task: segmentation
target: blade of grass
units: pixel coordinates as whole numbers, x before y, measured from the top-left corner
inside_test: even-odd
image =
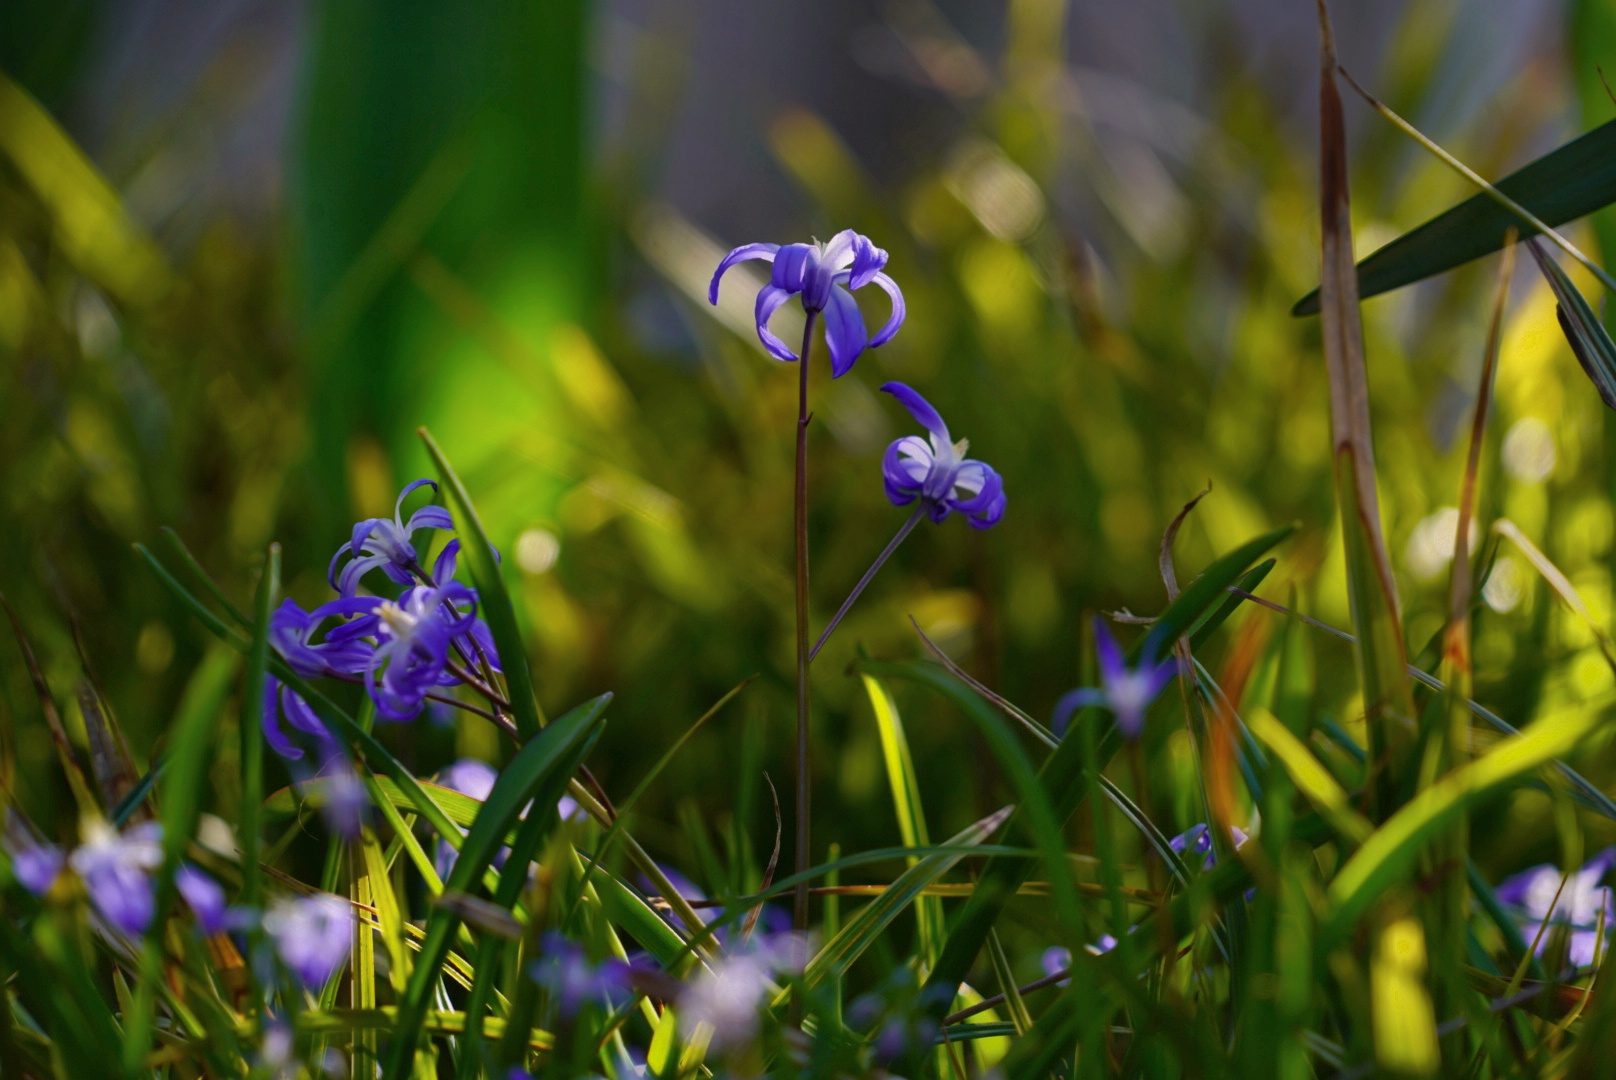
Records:
[[[1616,410],[1616,347],[1602,322],[1570,279],[1552,258],[1543,252],[1536,240],[1530,240],[1526,246],[1555,295],[1557,320],[1580,365],[1607,407]]]
[[[533,801],[539,808],[553,807],[605,724],[603,714],[611,695],[604,695],[574,710],[529,740],[502,772],[461,846],[454,868],[445,884],[445,891],[468,892],[491,863],[524,806]],[[399,1008],[399,1023],[391,1042],[383,1075],[388,1080],[402,1080],[408,1073],[418,1045],[418,1033],[458,920],[452,911],[439,907],[429,919],[426,940]],[[535,812],[534,818],[543,825],[534,831],[536,841],[542,841],[543,831],[554,823],[554,813]]]
[[[266,673],[269,658],[268,627],[279,589],[281,551],[278,544],[270,544],[266,552],[264,566],[254,600],[254,621],[251,628],[252,638],[247,654],[247,667],[243,681],[240,714],[241,807],[239,813],[238,836],[242,847],[243,869],[242,903],[256,908],[263,901],[259,854],[262,849],[262,826],[259,817],[264,788],[263,765],[264,743],[263,735]],[[183,552],[184,548],[175,535],[171,541]]]
[[[1366,371],[1353,248],[1343,112],[1337,83],[1333,33],[1325,0],[1317,0],[1320,41],[1320,193],[1322,226],[1321,329],[1330,391],[1333,458],[1345,553],[1349,605],[1357,638],[1358,671],[1368,734],[1368,753],[1373,766],[1381,765],[1383,750],[1399,751],[1408,741],[1407,727],[1414,714],[1396,585],[1386,551],[1378,501]],[[1369,817],[1378,819],[1384,798],[1375,782],[1365,786]]]
[[[498,651],[519,738],[524,741],[531,738],[544,726],[545,720],[536,698],[526,650],[521,638],[513,606],[502,575],[497,554],[486,533],[464,485],[429,432],[422,427],[417,432],[441,476],[444,494],[462,542],[462,553],[477,589],[481,615],[488,626]]]
[[[917,777],[900,715],[895,702],[883,684],[870,674],[862,674],[861,678],[875,716],[890,790],[893,798],[900,836],[905,844],[919,848],[930,843]],[[934,965],[941,947],[944,925],[941,901],[933,897],[921,897],[915,906],[920,953],[926,971]]]

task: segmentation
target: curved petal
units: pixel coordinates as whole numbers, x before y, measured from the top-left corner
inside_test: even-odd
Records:
[[[827,304],[823,311],[826,340],[831,356],[833,378],[838,378],[847,373],[865,349],[868,339],[863,317],[851,295],[840,286],[831,285]]]
[[[303,751],[290,742],[279,726],[281,684],[272,676],[265,676],[265,698],[262,717],[262,729],[266,740],[274,751],[283,758],[290,760],[297,760],[303,758]]]
[[[457,538],[450,541],[440,553],[434,564],[433,574],[434,582],[440,585],[453,579],[457,566],[457,562],[461,541]]]
[[[402,506],[407,497],[414,491],[423,486],[431,486],[435,492],[437,488],[436,483],[430,479],[422,478],[411,482],[402,489],[395,503],[395,522],[402,525]]]
[[[906,316],[906,306],[902,292],[895,281],[884,272],[876,272],[868,280],[887,293],[892,303],[892,311],[888,321],[870,342],[870,348],[877,348],[891,340],[899,330]]]
[[[923,486],[915,481],[908,462],[900,455],[905,440],[901,439],[891,443],[883,456],[882,466],[883,476],[887,496],[894,505],[902,506],[914,502]]]
[[[1105,699],[1102,691],[1094,688],[1079,688],[1064,695],[1057,701],[1051,723],[1051,730],[1058,737],[1063,736],[1070,722],[1072,715],[1080,708],[1102,705]]]
[[[1003,480],[995,470],[981,462],[967,461],[961,467],[955,478],[956,488],[975,489],[975,493],[967,498],[952,498],[956,510],[965,514],[976,514],[985,510],[1001,498],[1003,491]],[[973,464],[977,469],[969,469]]]
[[[780,245],[765,243],[752,243],[735,248],[721,261],[711,280],[709,288],[709,303],[716,305],[718,301],[720,280],[726,271],[740,262],[760,259],[772,262]]]
[[[990,528],[1001,520],[1005,511],[1007,500],[1005,495],[1001,490],[996,498],[983,510],[968,517],[968,524],[973,528],[980,530]]]
[[[945,444],[952,443],[947,426],[935,408],[919,393],[905,383],[894,381],[880,386],[881,391],[889,393],[902,404],[915,420]]]
[[[435,504],[431,504],[417,510],[404,527],[405,534],[412,534],[419,529],[426,528],[449,530],[454,528],[452,518],[447,508]]]
[[[850,266],[849,279],[847,285],[850,290],[856,290],[871,282],[877,274],[883,270],[888,260],[888,254],[885,250],[878,248],[864,236],[860,235],[855,239]]]
[[[351,561],[343,568],[335,586],[342,597],[354,597],[359,584],[364,575],[374,568],[389,563],[387,556],[373,555]]]
[[[791,363],[799,358],[788,348],[785,343],[769,330],[768,323],[774,313],[794,293],[771,285],[763,288],[758,294],[755,309],[755,320],[760,340],[768,352],[777,359]]]

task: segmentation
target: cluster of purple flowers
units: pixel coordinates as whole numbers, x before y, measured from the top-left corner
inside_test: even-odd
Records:
[[[443,692],[465,685],[492,699],[499,697],[492,683],[501,666],[488,626],[476,616],[477,594],[455,578],[460,542],[452,538],[427,572],[421,563],[413,537],[422,529],[452,529],[449,511],[435,504],[422,507],[405,520],[402,507],[412,492],[433,482],[423,479],[408,484],[398,496],[393,517],[361,520],[331,560],[327,578],[339,596],[309,611],[288,598],[270,617],[269,642],[290,669],[303,679],[328,678],[363,684],[381,718],[392,721],[412,720],[431,702],[463,704]],[[344,836],[356,836],[368,801],[338,740],[303,697],[272,676],[265,680],[264,734],[271,747],[289,762],[302,762],[312,749],[315,763],[293,767],[298,780],[326,779],[323,807],[332,826]],[[374,570],[402,589],[396,597],[358,594],[364,579]]]
[[[787,244],[755,243],[734,248],[719,264],[709,286],[709,301],[717,304],[721,277],[733,266],[753,259],[772,263],[771,279],[757,294],[755,320],[758,337],[771,356],[789,363],[800,358],[768,328],[771,316],[792,296],[798,296],[805,314],[823,317],[834,379],[846,374],[866,349],[880,347],[895,336],[907,313],[903,295],[895,281],[884,272],[889,255],[861,234],[845,229],[827,242]],[[904,506],[919,500],[930,519],[939,523],[957,511],[975,528],[989,528],[1003,517],[1006,501],[1001,477],[988,464],[964,458],[967,441],[954,442],[939,414],[918,392],[901,382],[889,382],[881,388],[895,397],[930,434],[930,442],[913,435],[891,443],[882,462],[886,494],[893,505]],[[893,310],[885,326],[871,338],[851,292],[873,283],[889,295]]]
[[[1541,864],[1501,881],[1495,892],[1497,899],[1515,914],[1526,940],[1540,956],[1556,941],[1564,939],[1565,961],[1572,968],[1586,969],[1602,958],[1608,947],[1605,940],[1616,923],[1616,891],[1604,883],[1616,862],[1616,846],[1601,851],[1575,871],[1567,875],[1553,864]]]
[[[82,843],[69,853],[52,844],[38,840],[14,817],[8,819],[6,846],[18,884],[37,897],[47,897],[69,871],[77,877],[106,930],[126,939],[140,939],[152,928],[157,908],[157,874],[164,862],[163,826],[156,822],[142,822],[120,831],[102,819],[85,823]],[[262,926],[275,943],[281,961],[306,988],[318,990],[347,962],[355,919],[347,900],[324,893],[280,901],[262,916]],[[202,933],[208,936],[246,929],[261,921],[257,912],[228,905],[223,888],[198,867],[187,863],[176,868],[174,884]]]

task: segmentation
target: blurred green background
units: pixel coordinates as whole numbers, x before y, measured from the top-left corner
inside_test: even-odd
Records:
[[[1317,280],[1313,5],[1279,0],[751,4],[736,0],[489,0],[483,3],[9,0],[0,11],[0,577],[63,703],[90,676],[103,683],[140,760],[149,758],[207,641],[129,552],[171,525],[238,599],[248,596],[266,543],[284,543],[288,593],[308,606],[326,597],[325,564],[355,517],[386,514],[401,483],[429,472],[413,432],[429,425],[469,484],[518,590],[543,704],[553,711],[608,688],[618,695],[593,766],[611,791],[626,791],[687,725],[744,676],[764,676],[701,735],[647,801],[643,836],[687,867],[703,865],[702,839],[748,836],[759,859],[773,830],[761,775],[790,786],[792,374],[760,352],[740,274],[715,310],[703,299],[710,271],[729,246],[859,229],[887,249],[910,306],[903,332],[834,385],[816,358],[811,492],[816,626],[904,519],[880,493],[879,452],[912,424],[876,387],[894,378],[917,386],[1005,477],[1010,510],[995,530],[925,526],[902,548],[816,666],[816,839],[854,849],[897,841],[875,731],[850,659],[920,653],[908,614],[973,673],[1038,715],[1081,679],[1083,626],[1095,610],[1159,610],[1158,538],[1180,504],[1214,483],[1178,540],[1180,577],[1264,527],[1303,523],[1264,592],[1340,626],[1348,621],[1327,452],[1327,394],[1315,325],[1286,312]],[[1336,6],[1343,63],[1385,99],[1485,175],[1496,176],[1616,113],[1596,70],[1616,58],[1616,16],[1606,0],[1369,0]],[[1463,448],[1480,360],[1491,265],[1480,264],[1364,306],[1386,522],[1415,646],[1439,627]],[[1483,487],[1484,516],[1508,515],[1566,571],[1602,622],[1610,617],[1616,431],[1556,329],[1548,291],[1523,267],[1513,293]],[[1612,688],[1590,634],[1505,550],[1477,631],[1478,696],[1508,718]],[[1458,179],[1351,100],[1357,246],[1362,253],[1470,193]],[[1006,798],[967,724],[937,701],[900,691],[934,835],[947,835]],[[69,806],[14,643],[0,642],[0,726],[17,789],[40,821]],[[496,759],[504,750],[486,728],[423,721],[384,733],[423,772],[463,752]],[[1528,793],[1498,813],[1488,869],[1546,856],[1548,800]],[[1190,749],[1177,721],[1154,726],[1157,798],[1188,826]],[[1320,711],[1351,721],[1351,654],[1319,638]],[[1607,221],[1572,233],[1612,258],[1616,235]]]

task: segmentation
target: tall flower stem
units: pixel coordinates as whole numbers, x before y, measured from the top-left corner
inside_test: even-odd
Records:
[[[922,519],[929,504],[923,500],[916,508],[859,580],[809,652],[809,660],[812,661],[855,602],[879,570]]]
[[[799,355],[799,386],[795,468],[794,528],[795,539],[796,693],[796,765],[795,872],[801,876],[808,869],[810,848],[809,675],[809,562],[807,516],[807,457],[809,361],[816,312],[809,311],[806,316],[802,345]],[[795,889],[793,908],[793,927],[804,932],[808,925],[809,892],[807,880],[804,875]]]

